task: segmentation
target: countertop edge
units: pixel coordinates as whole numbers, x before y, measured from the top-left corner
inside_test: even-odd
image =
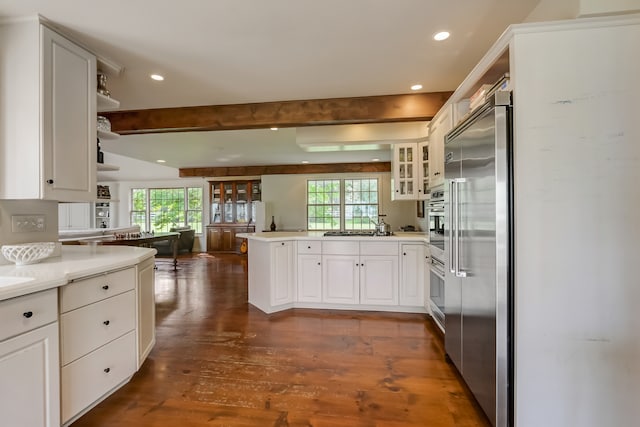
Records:
[[[0,276],[15,277],[33,277],[33,280],[13,285],[0,287],[0,301],[63,286],[75,280],[109,271],[132,267],[154,256],[157,252],[155,249],[123,246],[112,246],[108,247],[100,246],[93,247],[81,246],[63,247],[61,256],[47,259],[40,263],[22,267],[11,265],[0,266]]]
[[[309,240],[332,241],[340,240],[353,241],[405,241],[429,243],[428,235],[424,233],[398,232],[391,236],[323,236],[323,232],[279,232],[240,233],[236,234],[237,237],[266,242],[288,240]]]

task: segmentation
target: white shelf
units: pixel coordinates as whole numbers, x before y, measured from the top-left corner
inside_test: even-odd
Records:
[[[118,109],[120,106],[120,102],[114,99],[101,94],[102,93],[96,92],[97,107],[97,111],[99,112],[112,111]]]
[[[111,140],[119,138],[120,136],[119,134],[112,132],[99,130],[98,129],[97,134],[100,139],[107,140]]]
[[[109,164],[101,163],[97,163],[97,170],[100,171],[117,171],[121,168],[118,166]]]

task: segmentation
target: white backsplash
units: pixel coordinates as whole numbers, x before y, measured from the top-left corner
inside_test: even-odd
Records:
[[[0,246],[7,244],[25,243],[34,242],[58,241],[58,202],[54,201],[30,200],[0,200]],[[43,231],[17,232],[12,231],[12,215],[43,215],[45,220]],[[0,257],[0,264],[6,264],[8,263],[1,254]],[[54,251],[54,257],[60,251],[57,247],[57,253]]]

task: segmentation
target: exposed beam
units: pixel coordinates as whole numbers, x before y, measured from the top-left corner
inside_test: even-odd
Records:
[[[279,174],[304,174],[327,173],[381,172],[389,172],[391,168],[390,162],[375,162],[371,163],[344,163],[322,164],[286,165],[244,166],[232,167],[213,167],[179,168],[179,177],[213,177],[244,176],[255,176]]]
[[[246,129],[276,127],[299,127],[306,126],[431,120],[453,92],[428,93],[307,100],[270,102],[245,104],[200,106],[122,111],[101,113],[109,118],[112,131],[123,135],[134,134],[186,131],[200,131]]]

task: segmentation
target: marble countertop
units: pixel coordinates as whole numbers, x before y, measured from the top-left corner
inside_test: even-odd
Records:
[[[275,232],[240,233],[236,234],[236,237],[251,239],[262,241],[291,240],[347,240],[352,241],[356,240],[365,241],[411,241],[429,243],[428,234],[424,232],[407,232],[399,231],[395,232],[390,236],[324,236],[324,231],[283,232],[273,231]]]
[[[7,299],[64,285],[72,280],[97,274],[110,270],[119,269],[133,266],[156,254],[155,249],[126,246],[108,246],[92,245],[90,246],[63,246],[61,250],[61,256],[47,258],[36,264],[17,266],[10,264],[0,266],[0,300]]]

